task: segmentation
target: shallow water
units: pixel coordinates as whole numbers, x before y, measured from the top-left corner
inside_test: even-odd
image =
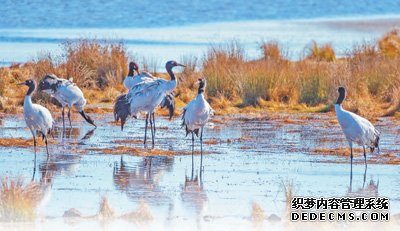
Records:
[[[205,129],[204,140],[215,144],[203,144],[203,171],[200,176],[200,155],[194,155],[193,169],[191,155],[141,157],[132,152],[122,155],[102,154],[102,148],[111,148],[119,146],[127,146],[142,149],[142,144],[144,123],[142,119],[128,121],[125,130],[121,132],[119,126],[110,123],[113,119],[111,115],[95,115],[94,117],[100,126],[94,130],[77,117],[73,117],[73,127],[62,134],[62,129],[58,128],[55,135],[58,144],[50,144],[50,157],[47,159],[44,147],[38,148],[38,167],[33,180],[41,184],[46,195],[38,212],[42,216],[50,218],[50,224],[63,224],[62,216],[65,211],[71,208],[78,209],[85,216],[97,214],[101,197],[105,195],[118,214],[127,213],[135,209],[142,200],[149,206],[155,222],[150,223],[156,227],[170,226],[176,227],[184,223],[206,228],[209,224],[227,223],[241,225],[250,223],[252,202],[259,204],[265,211],[267,215],[276,214],[281,217],[285,216],[285,204],[284,186],[293,181],[293,195],[321,197],[342,196],[360,193],[364,183],[364,168],[362,155],[355,157],[355,164],[353,168],[353,184],[350,190],[349,158],[345,156],[313,155],[313,150],[320,148],[334,149],[348,147],[338,125],[332,122],[335,118],[329,114],[307,114],[295,115],[273,114],[269,117],[246,118],[238,117],[219,117]],[[371,182],[376,189],[372,194],[389,197],[391,214],[400,213],[400,171],[398,165],[374,164],[372,160],[379,159],[379,154],[368,154],[369,162],[365,186]],[[31,180],[33,173],[33,148],[1,147],[0,152],[0,176],[15,178],[22,177],[27,183]],[[190,154],[191,142],[179,125],[179,119],[170,121],[160,118],[156,120],[158,128],[155,149],[174,150],[179,154]],[[384,117],[375,123],[382,134],[381,143],[381,154],[394,153],[399,157],[398,121]],[[0,137],[31,138],[21,117],[5,116],[1,121]],[[195,151],[199,151],[200,147],[196,139]],[[134,143],[123,144],[119,142],[130,140]],[[99,225],[92,221],[84,225]],[[94,152],[92,148],[101,148]]]

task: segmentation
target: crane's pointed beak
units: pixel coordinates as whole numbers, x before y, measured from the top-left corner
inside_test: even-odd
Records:
[[[17,85],[27,85],[25,84],[27,83],[24,82],[16,84]]]
[[[186,67],[185,65],[178,63],[177,62],[177,66]]]

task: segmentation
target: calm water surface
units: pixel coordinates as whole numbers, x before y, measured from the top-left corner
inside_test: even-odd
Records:
[[[162,227],[166,225],[174,227],[184,224],[206,227],[212,224],[222,224],[241,225],[250,223],[250,216],[253,201],[265,210],[267,215],[276,214],[280,217],[285,217],[285,205],[284,186],[292,182],[294,195],[321,197],[356,195],[376,195],[388,197],[391,203],[389,208],[393,214],[400,212],[400,171],[397,165],[373,164],[374,160],[383,158],[377,154],[368,155],[370,164],[365,174],[362,156],[356,157],[353,172],[353,183],[350,189],[349,158],[345,157],[313,154],[316,148],[336,149],[347,145],[338,125],[332,123],[333,115],[279,115],[249,120],[245,118],[218,118],[205,131],[205,141],[214,141],[204,145],[203,171],[200,176],[200,156],[195,154],[193,163],[190,153],[190,139],[184,137],[184,131],[180,128],[178,119],[171,122],[163,119],[158,119],[156,149],[172,150],[185,155],[144,157],[137,156],[135,152],[118,155],[103,154],[101,149],[127,146],[142,149],[143,120],[130,120],[125,131],[121,133],[119,126],[108,123],[112,121],[112,115],[94,116],[101,126],[95,130],[80,121],[79,117],[74,118],[73,128],[67,130],[63,138],[62,132],[56,135],[57,144],[50,145],[51,155],[47,159],[44,148],[38,148],[38,168],[33,181],[40,183],[46,195],[38,212],[53,222],[63,222],[62,216],[65,211],[71,208],[79,209],[85,216],[97,214],[101,197],[106,196],[109,200],[111,206],[119,215],[133,210],[142,202],[146,203],[155,219],[152,225]],[[33,148],[2,147],[0,151],[0,176],[15,178],[22,177],[27,183],[32,179],[33,169]],[[399,144],[398,132],[399,126],[398,121],[385,118],[376,122],[378,129],[382,131],[381,154],[393,153],[398,156]],[[30,138],[30,134],[20,118],[4,117],[1,122],[0,137]],[[200,148],[196,142],[195,151]]]

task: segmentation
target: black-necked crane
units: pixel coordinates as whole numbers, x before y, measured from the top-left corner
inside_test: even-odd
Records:
[[[370,149],[372,153],[377,147],[379,153],[379,144],[380,134],[378,130],[366,119],[342,108],[342,103],[345,99],[346,91],[344,87],[339,87],[338,89],[339,95],[336,102],[335,106],[335,110],[337,118],[350,147],[350,151],[351,165],[353,160],[353,142],[363,147],[364,153],[365,166],[367,166],[366,153],[366,147]]]
[[[134,62],[130,62],[129,65],[129,69],[128,74],[125,78],[123,82],[124,87],[129,90],[131,88],[138,83],[142,81],[140,78],[136,78],[139,74],[139,69],[138,64]],[[135,74],[135,70],[137,74],[136,76]]]
[[[37,147],[36,134],[40,134],[45,142],[47,155],[49,155],[48,146],[48,142],[47,135],[50,134],[53,127],[54,121],[50,112],[48,109],[40,105],[32,103],[31,97],[36,88],[36,84],[34,80],[26,80],[18,85],[25,85],[29,87],[26,95],[24,99],[23,108],[24,115],[25,121],[32,134],[34,143],[34,151],[35,155],[34,166],[34,174],[36,169],[36,145]]]
[[[51,95],[53,97],[62,105],[62,110],[63,128],[65,128],[65,123],[64,110],[67,105],[68,107],[68,116],[70,127],[72,126],[70,116],[71,110],[73,106],[77,109],[81,116],[90,124],[96,127],[95,123],[94,123],[93,119],[84,112],[84,108],[87,102],[80,88],[70,80],[59,78],[52,74],[46,76],[39,82],[39,90]]]
[[[138,64],[134,62],[129,62],[129,69],[128,76],[124,79],[123,84],[128,91],[137,84],[146,81],[153,81],[159,79],[161,79],[154,76],[149,73],[144,71],[140,72]],[[121,131],[123,130],[125,122],[131,114],[130,107],[126,106],[131,104],[128,100],[127,94],[122,94],[116,98],[114,106],[114,117],[117,122],[121,119]],[[175,108],[175,100],[173,92],[167,92],[163,100],[161,101],[160,106],[162,108],[167,108],[169,112],[169,119],[171,119],[174,114]],[[135,76],[135,70],[137,74]],[[153,115],[152,115],[154,120],[154,113]],[[135,117],[137,115],[133,115]],[[155,126],[154,129],[155,132]]]
[[[169,80],[154,77],[147,73],[138,75],[142,80],[129,89],[129,91],[126,95],[120,95],[117,99],[114,108],[114,115],[116,119],[121,118],[121,121],[125,122],[127,117],[130,115],[136,116],[139,112],[145,112],[146,114],[144,144],[146,144],[147,136],[147,129],[150,116],[150,125],[152,136],[152,143],[154,146],[155,130],[155,118],[154,111],[159,104],[162,107],[166,106],[169,110],[170,114],[170,118],[172,117],[175,105],[173,96],[171,96],[172,91],[177,87],[177,80],[172,70],[173,67],[180,66],[185,67],[185,66],[174,61],[168,61],[166,64],[166,69],[171,79]],[[123,123],[121,123],[121,129],[123,129]]]
[[[206,81],[204,77],[203,79],[199,79],[198,95],[183,108],[182,121],[182,126],[184,126],[186,131],[186,137],[190,132],[192,136],[192,158],[193,160],[194,142],[194,133],[198,137],[200,132],[201,156],[201,166],[202,164],[202,147],[203,131],[204,127],[213,114],[214,111],[204,97],[204,93],[206,85]]]

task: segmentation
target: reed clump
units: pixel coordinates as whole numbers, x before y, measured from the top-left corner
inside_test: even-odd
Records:
[[[43,196],[43,192],[39,184],[32,182],[25,185],[21,179],[16,179],[2,178],[0,188],[0,221],[7,222],[34,221],[36,214],[36,210],[40,203]]]
[[[308,54],[306,58],[311,60],[320,61],[324,61],[331,62],[336,60],[336,55],[334,50],[331,44],[327,44],[319,45],[314,41],[313,41],[311,46],[309,49]]]
[[[382,54],[383,55],[390,58],[395,58],[399,56],[400,52],[400,37],[399,35],[400,31],[399,29],[395,29],[387,33],[380,39],[378,43],[379,49]]]
[[[221,47],[210,49],[203,63],[203,71],[208,81],[208,88],[207,92],[210,97],[222,97],[232,101],[232,99],[240,99],[240,106],[270,107],[268,102],[283,103],[289,105],[303,104],[308,107],[329,108],[334,104],[337,96],[337,88],[342,85],[348,89],[347,99],[344,104],[350,110],[371,117],[382,115],[393,115],[400,106],[399,92],[400,88],[399,68],[400,58],[383,48],[382,43],[386,43],[389,36],[391,41],[400,41],[399,33],[390,32],[375,44],[369,43],[354,46],[344,58],[337,58],[331,45],[319,45],[314,42],[309,53],[304,59],[297,61],[290,61],[284,58],[278,45],[274,42],[261,45],[263,58],[253,61],[245,60],[246,55],[240,45]]]

